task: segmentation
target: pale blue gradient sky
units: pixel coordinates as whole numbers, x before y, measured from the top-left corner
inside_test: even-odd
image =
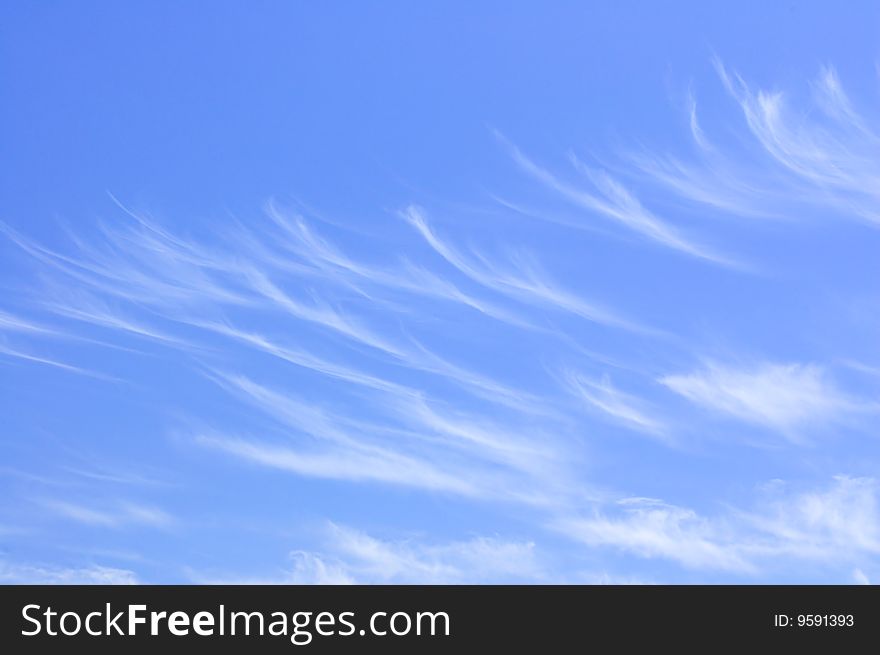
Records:
[[[880,15],[875,3],[402,3],[171,3],[55,2],[7,5],[0,15],[0,407],[0,581],[559,582],[863,582],[880,578],[880,434],[880,125],[877,41]]]

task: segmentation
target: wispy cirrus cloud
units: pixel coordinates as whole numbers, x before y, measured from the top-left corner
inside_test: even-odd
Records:
[[[235,338],[241,343],[331,375],[375,382],[379,379],[272,342],[269,337],[234,328],[226,315],[230,311],[247,315],[270,311],[285,317],[295,326],[310,325],[322,333],[341,337],[354,348],[365,347],[401,366],[446,378],[482,396],[520,408],[535,404],[534,397],[453,363],[399,332],[382,333],[306,286],[310,301],[294,295],[288,287],[305,288],[295,276],[291,286],[290,272],[252,245],[260,242],[260,235],[248,233],[249,238],[241,238],[238,230],[231,254],[181,239],[147,217],[137,214],[139,229],[104,229],[108,242],[103,250],[93,244],[80,244],[80,254],[75,256],[53,252],[12,231],[15,243],[69,279],[66,286],[63,278],[54,280],[43,306],[57,315],[177,347],[197,358],[205,344],[196,343],[190,336],[176,335],[174,327],[189,326]],[[327,281],[334,295],[348,287],[344,276],[330,275]],[[411,292],[424,294],[423,275],[402,285]],[[529,327],[525,323],[503,316],[515,328]],[[65,289],[72,282],[77,286],[73,294]],[[269,274],[273,271],[287,283],[279,282]],[[274,209],[274,221],[284,218]],[[141,316],[145,307],[150,311],[146,319]],[[443,299],[461,299],[455,293]],[[307,260],[305,251],[294,250]],[[158,318],[165,327],[155,325]]]
[[[876,225],[880,219],[880,195],[876,191],[880,174],[876,153],[880,140],[880,134],[872,121],[857,110],[833,67],[823,67],[810,85],[808,98],[793,98],[790,92],[754,88],[741,76],[716,59],[715,68],[724,87],[738,108],[743,122],[742,140],[746,148],[716,145],[707,148],[708,136],[697,121],[697,102],[690,96],[691,132],[700,156],[690,160],[678,155],[637,152],[626,157],[647,177],[672,192],[672,198],[719,210],[731,216],[799,220],[806,214],[828,216],[849,220],[855,217]]]
[[[0,583],[7,584],[66,585],[132,585],[141,583],[137,574],[129,570],[97,565],[70,568],[12,561],[0,558]]]
[[[9,332],[28,333],[42,335],[55,335],[59,333],[53,329],[19,316],[0,310],[0,333],[5,332]]]
[[[760,362],[748,365],[729,365],[710,363],[703,368],[689,373],[670,375],[660,378],[659,382],[690,401],[711,411],[746,422],[773,429],[794,440],[799,440],[801,431],[811,426],[837,422],[849,416],[871,409],[870,405],[855,400],[839,389],[823,367],[813,364]]]
[[[800,180],[818,189],[827,189],[850,194],[850,201],[866,197],[872,204],[880,200],[876,190],[880,175],[876,157],[877,136],[870,132],[860,117],[855,113],[833,69],[823,69],[814,85],[816,102],[828,120],[823,123],[791,113],[787,108],[784,94],[780,92],[752,91],[739,75],[731,74],[716,59],[716,67],[725,86],[739,104],[751,134],[773,160]],[[876,207],[870,207],[852,201],[848,209],[860,211],[865,218],[877,221]]]
[[[832,557],[851,560],[861,554],[874,555],[880,554],[880,485],[876,479],[867,477],[835,476],[829,485],[815,489],[802,490],[779,480],[765,486],[761,509],[740,515],[747,523],[763,533],[766,539],[755,548],[760,553],[820,561]]]
[[[566,371],[563,376],[568,391],[591,408],[598,411],[612,420],[638,431],[661,437],[665,435],[667,429],[663,421],[649,412],[644,406],[644,402],[627,393],[615,388],[607,375],[598,380],[591,379],[573,371]]]
[[[730,571],[742,574],[754,571],[754,566],[739,551],[738,547],[720,535],[718,526],[690,509],[667,504],[655,499],[637,498],[620,499],[613,509],[600,510],[588,517],[565,518],[555,523],[555,527],[572,538],[592,547],[609,547],[632,553],[644,558],[659,558],[672,560],[687,568]]]
[[[331,558],[339,561],[355,580],[388,583],[447,584],[466,581],[493,580],[540,580],[544,574],[534,543],[527,541],[511,541],[486,537],[478,537],[464,541],[434,544],[410,540],[382,540],[360,531],[331,523],[328,528],[327,540]]]
[[[95,325],[116,333],[123,332],[139,338],[156,341],[172,347],[190,349],[198,347],[181,337],[169,334],[143,321],[126,316],[124,312],[113,308],[110,304],[85,293],[73,294],[68,293],[63,294],[64,299],[48,299],[43,302],[43,306],[55,315]]]
[[[429,224],[423,210],[412,205],[404,210],[401,214],[421,235],[434,251],[460,272],[487,288],[526,303],[553,307],[594,322],[636,330],[644,329],[634,325],[603,307],[586,301],[546,280],[540,273],[534,263],[520,257],[506,269],[480,255],[469,258],[438,237]]]
[[[410,390],[383,389],[378,404],[383,418],[370,421],[310,402],[284,390],[266,387],[243,376],[214,372],[208,375],[235,397],[273,418],[286,439],[258,439],[204,432],[195,437],[198,444],[220,450],[250,462],[313,477],[386,483],[487,499],[535,503],[557,502],[566,495],[562,485],[568,460],[563,442],[544,430],[528,430],[514,422],[453,411]]]
[[[565,517],[555,522],[552,527],[592,547],[616,549],[642,558],[670,560],[690,569],[731,573],[748,579],[772,570],[806,566],[837,570],[848,577],[851,571],[873,566],[880,548],[880,488],[876,479],[836,476],[827,484],[809,490],[775,480],[758,488],[753,508],[722,507],[713,516],[702,515],[692,509],[645,498],[623,498],[613,505],[597,509],[587,516]]]
[[[120,501],[115,503],[87,504],[65,500],[47,499],[39,503],[54,514],[63,518],[80,523],[97,527],[114,528],[121,528],[131,526],[142,526],[154,528],[167,528],[175,524],[172,516],[157,507],[126,501]]]
[[[486,493],[459,471],[451,474],[438,469],[432,463],[423,461],[392,451],[375,448],[335,448],[312,451],[276,442],[238,437],[199,434],[194,438],[197,444],[219,450],[255,464],[308,477],[356,482],[376,482],[413,487],[424,490],[479,497]]]
[[[68,372],[86,376],[107,381],[118,381],[117,379],[105,374],[85,368],[70,364],[55,358],[34,353],[0,343],[0,355],[29,362],[48,366]]]
[[[355,262],[300,222],[272,210],[270,225],[279,227],[288,240],[272,238],[239,224],[233,241],[207,245],[177,236],[150,218],[124,208],[135,224],[105,227],[101,232],[107,243],[87,242],[73,235],[77,254],[57,253],[14,233],[14,241],[46,267],[51,293],[41,306],[57,317],[91,326],[124,338],[144,339],[186,355],[182,361],[200,371],[215,371],[208,376],[238,400],[277,422],[272,434],[255,437],[261,430],[196,432],[195,442],[249,462],[305,476],[358,482],[373,481],[482,498],[544,503],[561,494],[563,475],[547,476],[554,482],[537,484],[549,469],[559,472],[571,457],[562,454],[562,441],[552,435],[560,426],[552,402],[491,375],[464,367],[399,330],[379,330],[370,325],[410,319],[410,312],[397,314],[397,303],[374,302],[373,293],[389,288],[474,309],[488,306],[460,293],[437,273],[417,273],[412,280]],[[214,360],[235,347],[262,352],[285,364],[343,383],[372,401],[379,418],[367,420],[350,409],[320,407],[292,392],[264,385],[241,375],[217,372]],[[134,514],[122,510],[68,505],[56,505],[56,509],[74,519],[107,526],[136,522]],[[437,381],[498,408],[452,411],[448,400],[436,396]],[[352,281],[368,289],[372,321],[356,318],[341,306],[350,302]],[[332,360],[278,335],[300,334],[306,326],[336,354]],[[530,331],[532,326],[492,311],[482,312],[508,329]],[[268,334],[262,316],[278,316]],[[266,255],[281,246],[289,258]],[[339,348],[339,339],[355,347],[348,351]],[[239,327],[256,321],[261,329]]]
[[[421,266],[416,265],[406,258],[402,258],[396,269],[384,269],[355,260],[340,251],[335,245],[318,235],[302,216],[288,214],[274,202],[267,204],[267,213],[282,230],[287,238],[284,245],[327,277],[334,279],[344,278],[361,283],[428,297],[463,305],[498,320],[523,327],[531,326],[527,320],[513,312],[464,291],[453,283]]]
[[[97,348],[87,353],[89,366],[123,371],[149,389],[134,412],[161,437],[146,445],[132,436],[127,457],[165,455],[164,431],[193,448],[200,466],[227,457],[229,476],[296,476],[304,488],[315,478],[346,500],[359,489],[423,499],[432,510],[468,506],[564,541],[572,561],[612,554],[635,566],[646,560],[684,570],[750,580],[793,562],[823,563],[835,549],[846,551],[846,577],[875,577],[870,558],[876,556],[876,483],[840,475],[830,485],[764,494],[745,509],[724,505],[729,490],[702,479],[693,499],[654,500],[618,490],[636,478],[660,498],[697,464],[679,445],[679,435],[705,415],[735,420],[743,440],[725,444],[725,456],[751,460],[745,443],[778,431],[792,470],[815,465],[805,439],[876,414],[870,366],[861,364],[860,389],[836,379],[828,362],[873,361],[871,352],[834,356],[835,343],[817,351],[814,364],[784,360],[694,365],[693,337],[719,310],[705,292],[727,289],[733,306],[756,291],[735,261],[710,245],[724,243],[731,217],[791,218],[797,230],[797,211],[850,213],[872,220],[876,206],[875,133],[830,68],[813,84],[813,111],[801,112],[786,93],[757,91],[719,65],[721,77],[743,118],[750,146],[740,152],[716,134],[691,95],[686,119],[697,152],[692,159],[641,152],[616,168],[595,166],[569,154],[571,177],[541,165],[499,134],[498,138],[519,169],[536,180],[539,197],[570,208],[561,213],[531,209],[544,200],[499,201],[506,210],[583,229],[579,235],[532,221],[508,222],[505,210],[476,214],[457,204],[452,220],[435,219],[442,212],[399,198],[387,224],[330,223],[270,201],[258,214],[205,221],[183,216],[174,227],[116,200],[122,219],[33,236],[4,225],[3,232],[27,263],[15,282],[24,293],[1,301],[0,354],[50,376],[54,369],[77,372],[81,344],[115,347],[112,357]],[[379,510],[368,531],[332,525],[321,547],[298,550],[280,580],[323,582],[581,581],[537,557],[534,540],[481,537],[378,538]],[[179,525],[176,511],[84,493],[37,504],[52,517],[115,531],[112,538]],[[24,495],[31,486],[107,488],[129,477],[87,467],[51,467],[38,477],[17,466],[4,480]],[[609,234],[623,233],[647,241],[634,260],[602,247]],[[36,423],[66,448],[66,428],[45,410]],[[133,399],[102,396],[108,427]],[[617,426],[652,437],[656,444],[604,439]],[[215,484],[210,475],[194,475],[181,456],[179,485]],[[473,246],[461,219],[481,215],[480,240]],[[723,265],[691,280],[694,260]],[[581,266],[578,239],[589,239],[590,266]],[[8,388],[24,397],[35,390],[14,380]],[[639,579],[628,571],[596,580]],[[702,452],[698,466],[709,465],[716,452]],[[736,220],[744,234],[758,224]],[[63,338],[65,350],[42,347]],[[678,287],[694,290],[693,297],[678,297]],[[98,448],[121,447],[104,438]],[[572,243],[555,248],[559,235]],[[254,483],[254,503],[264,488]]]
[[[575,169],[591,184],[591,190],[587,190],[564,181],[526,156],[522,151],[505,137],[496,131],[496,136],[505,147],[513,160],[523,171],[584,210],[612,220],[650,240],[688,255],[726,265],[735,265],[732,260],[682,235],[680,231],[650,211],[619,181],[603,170],[590,168],[572,154],[570,160]]]
[[[351,527],[328,522],[320,532],[322,544],[320,550],[296,550],[291,553],[291,566],[274,574],[243,579],[195,574],[196,581],[280,584],[445,584],[491,582],[538,582],[547,578],[546,564],[532,541],[505,540],[495,537],[476,537],[460,541],[434,542],[419,537],[392,539],[381,539]]]
[[[119,381],[113,376],[65,361],[61,358],[46,353],[45,341],[74,341],[94,343],[101,346],[110,346],[110,344],[84,337],[58,327],[25,318],[19,315],[0,310],[0,355],[13,359],[52,367],[65,371],[107,381]]]
[[[840,578],[866,584],[880,548],[879,488],[876,479],[835,476],[827,485],[804,489],[776,480],[757,488],[752,508],[721,507],[711,515],[651,498],[626,497],[578,515],[558,517],[549,528],[591,549],[611,550],[649,561],[670,562],[704,576],[722,575],[745,581],[758,579],[770,569],[790,576],[805,568],[836,571]],[[322,548],[293,551],[293,566],[272,576],[240,580],[212,577],[210,581],[315,584],[386,583],[446,584],[464,582],[587,582],[593,584],[634,582],[619,575],[558,569],[558,563],[532,541],[481,537],[449,542],[431,542],[421,537],[381,539],[360,530],[330,522],[321,532]]]

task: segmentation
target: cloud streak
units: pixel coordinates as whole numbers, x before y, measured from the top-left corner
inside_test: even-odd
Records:
[[[632,193],[605,171],[591,169],[573,155],[569,157],[573,166],[592,185],[593,193],[563,181],[530,159],[516,146],[497,131],[496,136],[505,147],[513,161],[525,172],[552,190],[584,210],[612,220],[647,239],[671,249],[719,264],[733,265],[732,261],[685,237],[676,229],[644,207]]]
[[[132,585],[141,583],[138,576],[130,570],[97,565],[75,568],[64,568],[60,567],[0,560],[0,583],[7,584],[32,585]]]
[[[708,137],[696,121],[696,103],[691,96],[690,113],[693,139],[699,146],[699,158],[689,162],[677,156],[643,152],[628,157],[635,167],[649,178],[672,192],[671,198],[721,210],[738,218],[743,217],[801,220],[804,214],[830,216],[846,219],[857,218],[875,226],[880,222],[880,195],[876,191],[880,174],[876,152],[880,142],[880,134],[856,108],[847,94],[836,71],[830,67],[823,67],[811,84],[809,97],[793,99],[791,93],[753,88],[738,74],[716,59],[714,65],[723,86],[740,112],[746,148],[740,153],[731,146],[706,148]]]
[[[840,421],[849,415],[861,413],[870,407],[850,398],[833,383],[824,369],[814,364],[761,362],[743,367],[711,363],[701,370],[662,377],[659,382],[690,401],[711,411],[746,422],[776,430],[792,440],[798,440],[801,432],[812,426]]]

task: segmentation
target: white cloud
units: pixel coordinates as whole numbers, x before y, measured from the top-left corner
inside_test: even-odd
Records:
[[[579,374],[569,371],[565,376],[568,390],[590,407],[597,410],[614,421],[638,431],[662,437],[667,430],[663,422],[648,413],[643,407],[644,403],[633,396],[616,389],[612,384],[609,377],[605,376],[599,380],[593,380]]]
[[[0,310],[0,332],[6,331],[11,332],[32,333],[36,334],[55,335],[59,334],[56,330],[52,329],[4,311]]]
[[[72,294],[69,290],[60,295],[64,298],[44,303],[46,308],[60,316],[65,317],[99,326],[115,331],[127,333],[142,338],[158,341],[166,345],[174,347],[193,347],[193,345],[181,338],[167,334],[151,326],[132,319],[125,316],[117,310],[111,309],[109,305],[85,293]]]
[[[296,550],[290,553],[291,566],[273,574],[253,576],[207,575],[191,571],[192,580],[202,584],[416,584],[534,583],[550,580],[545,565],[532,541],[513,541],[492,537],[480,536],[460,541],[433,542],[417,538],[379,539],[360,530],[328,522],[320,533],[321,544],[318,550]],[[611,580],[605,575],[600,583],[607,583]]]
[[[870,581],[867,575],[860,569],[856,568],[853,572],[853,580],[856,584],[863,585],[871,585]]]
[[[287,446],[234,437],[203,435],[196,436],[196,443],[223,451],[253,463],[310,477],[357,481],[381,482],[437,491],[473,496],[484,496],[487,492],[483,484],[475,485],[469,480],[470,476],[461,471],[447,472],[436,467],[431,463],[382,449],[349,449],[337,448],[314,451]]]
[[[580,208],[604,216],[657,243],[692,256],[725,265],[732,265],[731,261],[706,247],[698,244],[685,237],[675,228],[648,209],[621,183],[602,170],[592,170],[572,155],[571,161],[574,166],[592,185],[594,192],[587,191],[564,182],[531,160],[518,148],[497,131],[496,136],[507,149],[511,157],[521,169]]]
[[[738,154],[707,146],[707,137],[696,121],[695,104],[691,98],[690,114],[693,138],[698,144],[700,157],[690,163],[670,155],[657,155],[644,152],[630,157],[637,169],[672,192],[678,199],[720,209],[738,218],[749,216],[801,219],[805,209],[823,208],[821,215],[848,218],[858,217],[876,225],[880,224],[880,168],[876,155],[880,135],[856,109],[844,90],[836,71],[829,67],[823,68],[811,85],[812,97],[793,100],[789,92],[752,89],[741,76],[727,70],[717,59],[715,65],[723,84],[740,109],[746,128],[744,137],[757,147],[747,149]]]
[[[7,584],[68,585],[131,585],[140,583],[137,576],[133,571],[96,565],[79,568],[63,568],[30,564],[15,563],[0,559],[0,583]]]
[[[284,246],[322,272],[325,278],[337,281],[346,280],[354,286],[355,281],[377,287],[405,292],[460,304],[504,322],[522,327],[530,327],[526,320],[505,309],[465,292],[449,281],[405,259],[401,259],[399,269],[383,269],[357,261],[344,254],[329,241],[317,235],[301,216],[292,216],[280,209],[276,203],[270,202],[267,207],[267,213],[287,237]]]
[[[42,505],[57,515],[76,522],[99,527],[116,528],[139,525],[156,528],[166,528],[174,524],[174,519],[166,512],[156,507],[123,501],[94,507],[73,502],[52,499],[43,501]]]
[[[729,74],[717,60],[716,66],[724,84],[739,104],[752,135],[774,161],[800,180],[820,189],[826,189],[850,195],[850,209],[856,209],[864,198],[874,203],[866,217],[876,221],[880,219],[876,212],[876,204],[880,197],[876,191],[880,182],[880,170],[876,158],[877,136],[867,131],[860,118],[856,115],[843,91],[835,72],[827,68],[823,70],[814,86],[820,106],[831,120],[824,123],[795,115],[788,110],[783,92],[752,91],[740,76]]]
[[[290,554],[293,561],[293,568],[282,579],[291,584],[324,585],[343,585],[356,584],[360,581],[354,577],[345,565],[337,562],[327,562],[318,555],[305,551],[296,551]]]
[[[804,571],[824,570],[842,582],[854,575],[858,579],[864,576],[861,570],[872,565],[880,552],[880,485],[876,479],[836,476],[828,486],[815,489],[791,489],[789,485],[778,480],[762,487],[751,510],[730,508],[713,516],[703,516],[691,509],[645,498],[624,498],[612,506],[596,507],[590,515],[572,515],[556,521],[552,526],[570,538],[592,547],[613,548],[644,558],[660,558],[676,562],[686,568],[708,571],[721,571],[752,578],[772,570],[778,575],[795,573],[802,579]]]
[[[426,543],[412,539],[398,540],[382,540],[348,527],[330,524],[326,536],[326,553],[316,554],[297,553],[297,579],[323,581],[336,579],[341,576],[360,583],[445,584],[514,581],[539,581],[545,574],[534,544],[529,541],[509,541],[491,537],[477,537],[464,541],[440,543]]]
[[[754,548],[758,554],[790,556],[821,561],[851,561],[862,555],[880,555],[880,485],[876,479],[838,476],[825,488],[803,491],[790,490],[788,485],[780,483],[769,487],[761,499],[761,508],[751,513],[743,513],[742,517],[746,523],[760,531],[761,535]]]
[[[527,304],[551,307],[576,315],[593,322],[635,330],[643,329],[616,315],[608,309],[582,299],[569,291],[559,288],[539,272],[535,263],[521,256],[509,269],[504,269],[484,256],[479,255],[469,258],[438,237],[429,224],[423,210],[411,205],[401,212],[401,216],[416,229],[434,251],[463,274],[487,288]]]
[[[835,421],[860,408],[858,403],[839,390],[823,368],[815,364],[779,363],[762,362],[748,366],[735,366],[710,363],[705,368],[690,373],[665,376],[658,381],[676,393],[705,408],[743,421],[777,430],[796,441],[799,431],[818,424]]]
[[[101,373],[69,364],[59,360],[50,357],[33,354],[20,349],[0,344],[0,354],[29,362],[45,365],[72,373],[109,381],[116,381],[115,379]]]
[[[687,568],[731,571],[741,573],[753,571],[753,565],[741,555],[736,546],[723,537],[717,525],[689,509],[666,504],[656,500],[640,498],[627,498],[618,502],[613,514],[598,510],[592,516],[567,518],[556,522],[554,526],[572,538],[592,547],[610,547],[633,553],[641,557],[670,559]]]
[[[257,438],[201,430],[194,439],[199,445],[219,450],[253,463],[311,477],[392,484],[480,498],[538,504],[555,503],[572,494],[570,467],[574,460],[559,426],[551,430],[544,413],[524,424],[522,415],[460,411],[451,403],[430,400],[427,394],[382,388],[373,409],[379,416],[369,420],[351,415],[339,401],[332,406],[311,402],[290,391],[267,387],[243,376],[214,372],[207,375],[242,402],[257,408],[278,423],[268,436]]]
[[[248,410],[249,424],[224,433],[200,432],[195,442],[251,464],[303,476],[362,484],[381,483],[465,501],[515,502],[556,527],[589,548],[612,548],[637,557],[664,559],[692,569],[752,575],[771,561],[827,562],[844,553],[847,574],[859,579],[874,572],[863,560],[878,554],[876,487],[873,481],[841,477],[828,488],[761,497],[755,509],[710,512],[632,497],[613,504],[596,500],[586,485],[608,459],[572,400],[550,394],[538,360],[559,355],[575,367],[581,354],[611,363],[624,352],[643,369],[657,370],[665,354],[624,339],[661,334],[581,295],[576,279],[555,281],[529,254],[498,257],[433,228],[425,212],[412,204],[400,214],[438,257],[410,260],[398,250],[413,244],[412,234],[393,234],[378,223],[339,244],[270,204],[267,221],[218,221],[202,238],[186,238],[119,204],[134,221],[101,227],[97,234],[71,234],[69,246],[51,250],[3,227],[10,239],[35,259],[52,292],[41,305],[75,331],[112,331],[122,344],[150,338],[173,372],[240,370],[259,377],[215,373],[208,375]],[[827,207],[876,218],[880,170],[874,155],[880,141],[854,107],[833,70],[825,70],[813,86],[817,111],[794,112],[787,95],[753,90],[721,68],[721,75],[742,111],[763,166],[726,156],[689,101],[689,127],[699,155],[696,162],[646,155],[636,165],[671,192],[662,207],[684,199],[701,214],[776,215],[797,206]],[[296,552],[285,580],[319,582],[548,580],[531,542],[482,537],[449,543],[402,539],[386,540],[335,525],[323,550]],[[748,365],[712,364],[659,379],[670,390],[706,410],[796,438],[874,409],[844,392],[825,369],[815,364],[760,362]],[[687,234],[622,174],[596,170],[572,156],[572,182],[542,167],[500,136],[514,162],[570,209],[547,219],[590,229],[592,234],[627,231],[663,248],[724,264],[731,263]],[[570,374],[567,388],[593,416],[674,443],[668,412],[648,388],[642,397],[616,379]],[[108,528],[173,526],[173,517],[152,506],[107,500],[93,504],[64,499],[47,502],[44,507],[73,522]],[[64,335],[40,322],[1,311],[0,355],[92,375],[14,339]],[[619,329],[567,335],[552,322],[583,324],[572,316]],[[687,460],[669,461],[669,474],[686,474]],[[77,483],[99,485],[112,478],[93,475]],[[539,247],[548,243],[539,232],[527,236]],[[91,575],[88,569],[71,569],[63,575]],[[603,257],[590,270],[602,274]],[[646,269],[629,267],[634,279]],[[717,486],[694,493],[716,494]]]

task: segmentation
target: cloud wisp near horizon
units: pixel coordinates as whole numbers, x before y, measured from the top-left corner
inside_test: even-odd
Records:
[[[88,210],[66,212],[60,219],[4,211],[0,232],[4,292],[0,298],[0,365],[6,422],[0,471],[0,582],[132,584],[137,582],[454,583],[870,582],[880,577],[880,477],[876,473],[880,416],[880,321],[880,114],[828,64],[814,77],[767,91],[716,57],[711,76],[681,86],[679,126],[635,106],[618,120],[632,135],[607,148],[586,128],[566,142],[503,116],[484,130],[467,189],[441,193],[442,184],[384,188],[373,205],[354,197],[322,211],[253,185],[242,210],[203,210],[193,194],[169,203],[114,185]],[[432,170],[453,170],[451,159],[438,159]],[[341,139],[326,149],[346,154]]]

